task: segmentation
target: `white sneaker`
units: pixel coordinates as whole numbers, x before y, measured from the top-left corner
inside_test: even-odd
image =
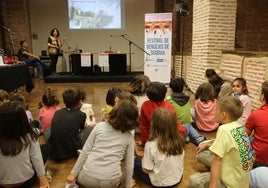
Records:
[[[199,145],[201,145],[207,143],[211,143],[212,144],[213,143],[215,139],[209,139],[211,140],[206,140],[202,141]]]
[[[79,186],[75,183],[70,183],[66,182],[65,187],[66,188],[79,188]]]
[[[52,172],[50,170],[46,170],[46,174],[45,175],[47,179],[51,182],[52,178]]]

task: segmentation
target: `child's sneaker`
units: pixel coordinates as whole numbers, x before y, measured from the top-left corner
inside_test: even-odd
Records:
[[[50,174],[52,174],[50,170],[46,170],[46,174],[45,175],[49,182],[53,181],[52,180],[52,175]]]
[[[79,156],[82,150],[80,149],[77,150],[77,155]]]
[[[192,143],[196,146],[198,146],[205,141],[206,141],[206,137],[201,138],[203,139],[197,140],[191,140]]]
[[[65,187],[66,188],[79,188],[79,186],[75,183],[70,183],[66,182]]]
[[[190,137],[188,135],[185,139],[185,142],[188,143],[190,142]]]
[[[212,144],[213,143],[215,139],[211,139],[209,140],[205,140],[199,143],[199,145],[201,145],[207,143],[211,143]]]

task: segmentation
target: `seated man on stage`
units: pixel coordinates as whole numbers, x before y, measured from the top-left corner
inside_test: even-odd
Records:
[[[46,63],[40,60],[40,57],[37,56],[33,54],[28,51],[28,43],[24,40],[20,41],[20,43],[21,48],[18,51],[18,59],[19,61],[23,61],[28,65],[26,66],[31,66],[35,68],[36,66],[38,77],[42,79],[43,77],[43,73],[42,66],[47,66]]]

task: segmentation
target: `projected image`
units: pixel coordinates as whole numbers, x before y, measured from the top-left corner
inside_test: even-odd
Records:
[[[68,0],[69,18],[69,25],[70,29],[121,29],[122,27],[122,23],[121,0]]]

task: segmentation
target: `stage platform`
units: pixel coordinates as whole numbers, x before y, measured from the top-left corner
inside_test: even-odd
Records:
[[[127,72],[126,74],[118,75],[113,75],[110,73],[106,72],[94,73],[91,75],[75,75],[71,73],[67,72],[62,72],[55,76],[50,75],[44,78],[45,83],[79,83],[84,82],[82,83],[99,82],[129,82],[137,75],[142,75],[145,73],[143,72]]]

